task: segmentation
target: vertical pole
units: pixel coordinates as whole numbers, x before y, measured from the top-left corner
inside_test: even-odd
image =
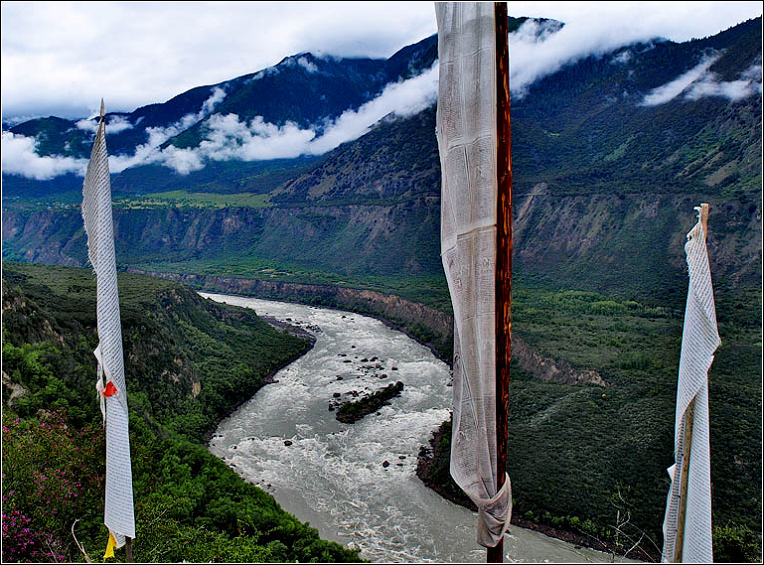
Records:
[[[680,478],[680,498],[677,522],[677,530],[673,563],[683,563],[683,550],[685,529],[687,494],[691,449],[695,399],[689,405],[685,413],[683,451]]]
[[[510,120],[509,71],[508,14],[506,2],[495,2],[497,77],[497,169],[498,190],[497,195],[497,248],[495,289],[496,311],[496,469],[497,490],[504,486],[507,452],[508,394],[511,352],[511,285],[513,238],[512,215],[511,125]],[[487,563],[503,563],[503,538],[496,547],[487,549]]]
[[[689,404],[684,417],[684,433],[682,463],[680,474],[680,498],[678,515],[677,520],[677,529],[674,553],[672,561],[675,563],[683,563],[683,551],[685,531],[687,496],[691,451],[691,446],[693,431],[695,400],[694,398]],[[704,241],[707,243],[709,204],[703,202],[700,206],[699,218],[702,228]]]
[[[132,538],[128,537],[126,537],[126,563],[133,563],[132,541]]]

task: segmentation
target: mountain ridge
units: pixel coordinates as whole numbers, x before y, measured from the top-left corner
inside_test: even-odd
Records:
[[[518,271],[553,283],[651,300],[678,300],[683,279],[682,239],[701,200],[712,203],[710,244],[714,271],[725,285],[755,285],[761,266],[761,92],[734,101],[718,95],[688,99],[682,93],[654,106],[641,103],[655,89],[696,67],[713,47],[717,65],[732,60],[737,71],[757,65],[761,42],[760,17],[710,38],[683,43],[637,44],[598,57],[590,56],[538,80],[513,106],[513,164],[516,204]],[[447,303],[439,254],[439,221],[440,165],[435,136],[435,108],[431,106],[407,118],[382,118],[366,134],[319,157],[251,162],[219,161],[185,177],[158,164],[129,168],[113,177],[118,233],[128,234],[132,225],[142,236],[117,243],[118,261],[153,271],[150,263],[160,261],[173,273],[221,274],[210,266],[222,252],[230,270],[256,277],[254,265],[292,272],[312,272],[319,281],[384,276],[389,293],[400,287],[389,278],[421,277],[438,282],[436,303]],[[79,217],[43,210],[36,212],[4,197],[4,257],[82,265],[84,244]],[[404,57],[412,55],[426,68],[433,46],[433,36],[392,56],[396,73],[408,67]],[[162,198],[162,191],[206,192],[208,204],[183,212],[183,199]],[[236,194],[262,195],[256,210],[236,202]],[[226,217],[239,231],[219,226],[218,200],[230,209]],[[705,84],[720,84],[720,75],[708,75]],[[18,194],[6,182],[4,196]],[[619,270],[604,269],[605,265],[619,265]],[[67,180],[76,190],[76,177]],[[225,201],[214,195],[232,195]]]
[[[700,202],[710,202],[708,245],[722,344],[711,371],[712,445],[722,455],[715,458],[715,520],[761,529],[760,469],[761,367],[761,17],[712,37],[683,43],[646,42],[578,60],[536,80],[513,102],[514,246],[513,328],[540,355],[598,371],[609,388],[542,383],[513,367],[510,414],[521,431],[512,438],[517,453],[536,452],[539,459],[513,459],[519,513],[554,524],[586,525],[591,535],[605,537],[614,494],[627,496],[635,523],[658,539],[673,429],[673,401],[687,281],[683,245]],[[262,162],[220,161],[184,176],[158,164],[128,168],[113,177],[118,267],[276,298],[370,308],[356,299],[367,291],[388,297],[374,303],[377,308],[405,299],[416,317],[417,305],[428,305],[428,319],[442,325],[452,309],[440,259],[440,165],[435,138],[435,107],[431,105],[404,118],[387,115],[364,134],[316,158]],[[25,198],[4,192],[3,257],[16,260],[83,265],[87,256],[75,178],[69,178],[72,197]],[[433,327],[404,319],[432,344]],[[396,72],[406,69],[414,51],[397,55]],[[309,297],[303,286],[321,284],[322,292]],[[433,46],[415,55],[425,67]],[[302,74],[298,54],[288,69]],[[437,346],[447,357],[448,339],[439,339]],[[539,475],[539,460],[549,472]]]

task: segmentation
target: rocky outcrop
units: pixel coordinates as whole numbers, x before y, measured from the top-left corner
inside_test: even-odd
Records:
[[[345,402],[340,405],[336,413],[336,419],[343,423],[353,423],[361,419],[365,416],[373,413],[385,406],[390,404],[389,400],[400,395],[404,387],[403,383],[398,381],[368,395],[366,395],[357,400]]]
[[[539,183],[526,193],[517,193],[514,223],[514,263],[520,271],[558,282],[569,288],[578,288],[651,302],[676,299],[672,307],[681,307],[684,301],[678,289],[686,288],[686,268],[683,248],[686,234],[698,220],[693,208],[703,202],[711,204],[708,243],[711,267],[715,280],[724,280],[731,284],[760,285],[762,258],[761,229],[762,210],[760,201],[745,199],[724,199],[702,191],[695,193],[659,193],[593,194],[581,195],[552,193],[544,183]]]
[[[4,371],[2,371],[2,377],[3,399],[7,406],[11,407],[16,399],[26,395],[29,391],[20,384],[12,382],[10,376]],[[7,388],[7,394],[5,393]]]

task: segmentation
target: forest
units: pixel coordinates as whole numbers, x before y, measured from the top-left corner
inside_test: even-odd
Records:
[[[206,301],[186,286],[147,277],[122,273],[119,278],[120,298],[130,414],[130,437],[136,521],[135,560],[146,562],[337,562],[361,561],[358,552],[321,539],[316,529],[285,512],[268,493],[240,479],[236,473],[206,449],[205,442],[219,420],[269,381],[269,376],[309,348],[309,342],[272,328],[250,311]],[[105,441],[95,389],[95,282],[93,272],[84,269],[3,263],[3,400],[2,431],[3,561],[83,562],[75,537],[91,560],[99,559],[109,536],[103,522],[105,463]],[[117,551],[116,561],[124,561],[124,551]]]
[[[674,408],[684,310],[644,305],[588,292],[550,288],[524,281],[516,286],[513,299],[513,325],[528,345],[545,355],[568,360],[575,367],[597,370],[608,386],[572,385],[541,381],[522,369],[514,359],[510,370],[508,465],[514,496],[513,515],[529,525],[549,526],[578,534],[594,548],[623,551],[639,540],[643,560],[660,560],[661,532],[669,477],[665,470],[673,463]],[[720,294],[716,304],[722,342],[709,373],[715,562],[760,561],[761,498],[760,413],[761,332],[756,315],[762,303],[753,291],[750,295]],[[446,420],[437,434],[434,452],[427,455],[426,474],[432,484],[451,499],[470,505],[449,474],[451,422]]]

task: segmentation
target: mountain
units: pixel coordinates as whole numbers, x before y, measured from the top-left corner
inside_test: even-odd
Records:
[[[221,305],[202,298],[186,286],[153,278],[122,273],[119,277],[120,308],[130,409],[130,436],[136,526],[135,553],[147,562],[216,561],[231,562],[360,561],[357,551],[320,539],[317,530],[284,511],[268,493],[242,480],[231,466],[210,453],[204,443],[224,416],[267,383],[274,372],[311,347],[308,341],[271,327],[250,310]],[[69,531],[74,521],[78,540],[91,554],[104,546],[103,504],[105,443],[100,410],[93,386],[97,375],[93,351],[98,343],[96,331],[95,277],[89,269],[3,263],[2,289],[3,311],[3,452],[4,562],[81,561],[82,555]]]
[[[184,188],[202,184],[205,190],[225,192],[267,192],[286,179],[282,173],[293,164],[295,176],[303,171],[303,162],[363,133],[363,129],[388,112],[380,101],[385,93],[430,72],[437,57],[437,37],[431,36],[398,52],[386,60],[362,58],[346,59],[303,53],[287,57],[275,66],[213,85],[196,87],[165,102],[141,107],[130,113],[107,113],[107,133],[114,174],[113,186],[116,192],[164,191],[168,185]],[[50,116],[3,128],[8,133],[37,144],[33,154],[26,153],[27,160],[48,156],[64,170],[50,172],[48,162],[33,174],[5,166],[3,171],[4,193],[12,196],[58,194],[76,189],[66,171],[82,175],[96,123],[96,119],[66,120]],[[277,153],[247,143],[253,139],[270,143],[279,138]],[[549,34],[563,26],[551,20],[531,20],[546,24],[540,33]],[[262,163],[280,157],[286,158],[272,176],[270,167]],[[510,29],[517,30],[529,18],[510,18]],[[360,115],[362,126],[353,123],[371,102],[378,105],[366,110],[377,116]],[[209,147],[210,139],[225,139],[226,147]],[[425,94],[434,101],[434,92]],[[232,143],[240,146],[231,152]]]
[[[196,87],[163,103],[145,106],[128,113],[110,113],[106,115],[109,150],[112,156],[120,157],[133,166],[126,180],[114,179],[115,190],[134,188],[136,175],[143,181],[136,191],[151,185],[173,169],[158,170],[150,165],[142,168],[149,150],[197,148],[209,133],[211,117],[234,115],[245,124],[256,118],[271,127],[279,128],[287,125],[321,134],[325,126],[346,112],[353,111],[381,94],[385,86],[416,76],[431,66],[437,57],[437,38],[433,36],[398,52],[387,60],[319,57],[307,52],[287,57],[275,66],[213,85]],[[97,119],[75,121],[52,117],[31,120],[11,127],[9,133],[36,139],[36,153],[42,157],[67,157],[84,160],[89,154]],[[24,195],[27,189],[17,175],[4,174],[5,194]],[[242,167],[245,175],[256,176],[263,166],[261,162]],[[52,182],[47,190],[54,192],[69,189],[71,184]],[[235,169],[239,178],[243,175],[240,163]],[[301,159],[296,160],[295,167],[299,172]],[[250,188],[238,186],[239,191]],[[204,182],[197,178],[194,183]]]
[[[709,38],[679,44],[666,41],[630,45],[605,54],[586,57],[534,82],[513,101],[513,154],[517,276],[680,306],[683,275],[682,237],[692,223],[692,207],[702,200],[712,203],[710,244],[713,270],[722,288],[758,284],[761,271],[761,96],[755,79],[748,83],[739,78],[761,63],[761,18]],[[213,161],[200,170],[184,176],[160,164],[133,166],[114,176],[115,190],[125,192],[116,209],[118,259],[124,264],[149,270],[268,276],[361,284],[371,276],[385,278],[374,288],[397,293],[419,287],[410,280],[434,282],[437,289],[431,299],[448,309],[439,256],[439,159],[434,134],[434,106],[408,117],[386,116],[362,136],[318,157],[256,161]],[[77,211],[37,210],[6,199],[3,225],[4,257],[79,265],[84,261],[84,240]],[[383,61],[350,64],[343,74],[336,69],[347,62],[323,61],[304,55],[287,59],[266,74],[269,81],[311,75],[299,59],[349,80],[374,66],[376,76],[402,76],[430,66],[435,38],[429,38]],[[704,64],[710,66],[704,79],[686,85],[670,99],[646,104],[660,89]],[[166,115],[174,120],[203,100],[202,91],[194,89],[167,102]],[[732,98],[718,94],[731,84],[749,84],[752,94]],[[241,77],[230,82],[251,95],[262,80]],[[209,195],[192,201],[181,195],[158,197],[155,193],[170,189]],[[231,93],[219,103],[244,114]],[[159,108],[135,110],[155,124]],[[167,141],[179,144],[196,130],[192,128]],[[385,81],[375,78],[365,91],[373,94]],[[255,205],[235,194],[262,195]],[[154,193],[151,201],[133,194]],[[417,289],[406,297],[422,297]]]
[[[539,475],[536,460],[516,460],[518,507],[537,519],[572,525],[591,520],[585,531],[601,537],[612,522],[612,496],[626,495],[636,524],[658,537],[665,494],[665,468],[669,465],[679,340],[687,285],[683,245],[700,202],[711,203],[708,243],[722,343],[712,372],[711,395],[717,523],[761,529],[761,386],[762,166],[761,17],[708,38],[681,43],[656,40],[574,58],[513,92],[514,254],[513,331],[536,352],[581,371],[596,370],[609,385],[606,391],[579,385],[540,382],[513,366],[513,416],[523,432],[511,444],[518,453],[537,452],[551,471]],[[142,117],[113,116],[114,124],[135,119],[134,126],[111,136],[134,135],[144,121],[163,131],[155,150],[168,160],[136,163],[114,175],[116,254],[120,268],[163,274],[209,288],[381,312],[386,303],[424,304],[447,317],[451,308],[439,254],[440,174],[433,103],[403,111],[393,105],[358,132],[328,151],[268,160],[245,160],[243,151],[266,137],[275,145],[311,135],[320,140],[344,123],[342,115],[356,116],[405,85],[428,87],[436,40],[431,37],[381,62],[326,60],[300,53],[254,79],[257,74],[198,89],[142,111]],[[83,266],[87,257],[75,177],[70,171],[65,195],[54,183],[4,174],[3,258]],[[396,319],[447,357],[452,336],[437,328]],[[16,130],[32,136],[36,126],[50,128],[43,140],[64,139],[65,123],[52,118]],[[537,32],[530,44],[554,41],[561,23],[531,21]],[[515,42],[527,27],[515,21]],[[185,172],[168,164],[202,166]],[[319,70],[334,77],[322,86]],[[333,92],[332,79],[349,92]],[[374,309],[362,303],[373,294]],[[293,96],[281,108],[279,97]]]
[[[513,144],[518,181],[526,186],[546,181],[559,191],[576,192],[598,190],[628,192],[644,191],[644,187],[665,191],[708,189],[729,193],[759,189],[761,184],[761,21],[760,17],[707,39],[678,44],[670,42],[631,45],[601,57],[590,57],[532,85],[525,97],[513,105]],[[709,63],[707,79],[675,86],[676,96],[663,102],[658,91],[687,73],[702,67]],[[730,98],[712,94],[740,79],[747,73],[757,73],[750,95]]]

